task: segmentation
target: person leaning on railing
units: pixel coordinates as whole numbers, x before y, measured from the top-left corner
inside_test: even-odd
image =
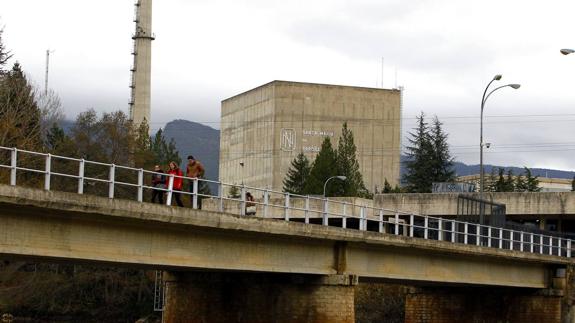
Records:
[[[253,196],[250,192],[246,192],[246,210],[245,214],[248,215],[255,215],[256,213],[256,207],[255,200]]]
[[[205,169],[201,162],[197,160],[191,155],[187,156],[188,162],[186,169],[186,177],[191,178],[195,178],[202,179],[205,173]],[[189,187],[189,191],[194,194],[193,185],[193,181],[190,180]],[[198,208],[201,209],[201,201],[202,199],[199,195],[197,198],[198,204]],[[194,195],[190,195],[192,207],[193,203]],[[198,191],[199,189],[199,182],[198,184]]]
[[[166,187],[166,177],[164,174],[164,172],[159,165],[156,165],[154,169],[155,174],[152,174],[152,185],[154,188],[152,191],[152,198],[150,202],[155,203],[156,199],[158,199],[159,203],[162,204],[164,203],[163,199],[164,193],[163,189],[167,188]]]
[[[173,161],[172,160],[169,164],[170,169],[168,170],[168,174],[173,175],[174,175],[173,184],[173,190],[172,197],[175,199],[178,206],[182,207],[184,206],[181,200],[181,194],[183,183],[183,177],[182,179],[183,174],[178,165]]]

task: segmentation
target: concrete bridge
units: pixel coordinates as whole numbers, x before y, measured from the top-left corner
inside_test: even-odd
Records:
[[[0,255],[4,258],[18,258],[41,261],[94,262],[165,270],[169,272],[164,322],[354,322],[354,286],[361,280],[369,281],[378,280],[427,285],[512,288],[513,307],[524,309],[507,315],[513,321],[524,317],[545,318],[546,322],[566,321],[571,318],[571,292],[573,272],[571,258],[414,238],[399,235],[249,217],[76,194],[0,185]],[[424,322],[423,318],[456,315],[452,305],[437,306],[452,295],[425,289],[410,296],[406,306],[406,322]]]
[[[506,214],[508,219],[519,222],[530,223],[544,230],[575,233],[575,192],[486,192],[483,197],[489,201],[506,204]],[[458,212],[458,193],[423,193],[419,194],[379,194],[374,199],[374,206],[382,207],[431,216],[436,216],[448,218],[454,218]],[[479,198],[479,193],[467,194],[472,197]]]
[[[0,184],[0,257],[45,261],[84,262],[122,265],[167,271],[165,322],[354,322],[354,290],[358,282],[384,281],[419,286],[406,298],[405,313],[406,322],[443,322],[458,321],[481,322],[575,322],[575,277],[572,254],[572,239],[463,222],[452,219],[431,216],[429,204],[419,214],[408,207],[364,200],[300,196],[258,188],[241,186],[240,198],[224,196],[223,192],[233,184],[211,182],[219,187],[216,195],[202,196],[199,190],[200,178],[183,178],[191,184],[192,192],[178,192],[190,196],[192,208],[171,208],[174,176],[170,176],[166,194],[167,205],[143,203],[146,191],[159,189],[148,185],[146,178],[155,173],[141,169],[9,148],[0,147],[3,157],[0,161],[0,181],[8,179],[9,186]],[[88,195],[83,190],[103,194],[90,188],[95,185],[104,185],[107,198]],[[250,203],[256,203],[257,216],[246,216]],[[53,192],[54,186],[76,191],[76,193]],[[38,185],[43,183],[43,190],[17,186],[23,184]],[[255,201],[246,200],[248,189],[257,197]],[[68,179],[55,186],[52,180],[57,177]],[[118,193],[134,200],[118,199]],[[34,181],[20,183],[26,177]]]

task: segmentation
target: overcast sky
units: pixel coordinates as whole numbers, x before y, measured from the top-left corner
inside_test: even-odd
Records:
[[[451,150],[456,159],[471,164],[478,164],[479,118],[481,96],[485,86],[495,74],[504,74],[499,84],[522,83],[518,91],[506,87],[492,96],[486,106],[485,139],[492,144],[485,157],[486,163],[575,170],[575,55],[564,56],[559,53],[560,48],[575,48],[575,1],[489,0],[356,0],[352,1],[324,0],[292,1],[256,0],[217,0],[205,1],[163,0],[154,2],[153,27],[157,39],[153,42],[152,83],[152,127],[156,129],[177,118],[200,122],[219,129],[220,100],[276,79],[372,87],[381,87],[381,61],[384,56],[383,87],[404,86],[404,132],[413,127],[413,119],[421,110],[430,116],[437,115],[450,135]],[[66,115],[71,119],[88,108],[104,111],[128,110],[134,5],[132,0],[1,0],[0,5],[0,24],[5,25],[4,42],[36,84],[43,85],[46,49],[51,48],[50,87],[60,95]]]

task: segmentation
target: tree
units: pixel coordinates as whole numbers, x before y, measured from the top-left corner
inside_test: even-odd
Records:
[[[156,133],[151,141],[151,150],[153,151],[155,162],[160,165],[168,165],[172,161],[179,165],[181,162],[181,158],[176,148],[175,142],[173,138],[167,143],[165,138],[163,134],[163,130],[160,128]]]
[[[347,126],[347,121],[343,125],[341,135],[339,139],[338,146],[336,153],[337,175],[341,175],[346,177],[346,181],[338,181],[338,183],[334,183],[333,186],[336,190],[338,196],[348,196],[369,198],[370,192],[366,189],[356,156],[357,149],[354,140],[353,133]]]
[[[425,116],[423,112],[417,117],[417,125],[413,132],[410,132],[409,144],[406,148],[406,154],[408,158],[406,165],[406,172],[403,177],[404,180],[407,184],[407,192],[431,192],[432,184],[433,180],[431,175],[432,173],[432,165],[433,147],[431,138],[430,138],[428,126],[424,119]]]
[[[77,156],[76,145],[58,124],[54,123],[50,129],[48,130],[44,144],[45,148],[48,152],[56,155],[67,156]]]
[[[524,167],[526,175],[526,185],[527,191],[532,192],[537,192],[541,191],[541,187],[540,189],[539,184],[538,176],[533,176],[531,171],[528,167]]]
[[[4,29],[0,27],[0,76],[4,74],[4,67],[12,56],[8,50],[6,48],[3,42],[3,35]]]
[[[515,191],[518,192],[523,192],[528,191],[527,183],[522,173],[521,173],[515,177]]]
[[[95,161],[105,161],[105,155],[103,147],[99,141],[98,143],[99,122],[98,117],[94,109],[90,109],[78,115],[70,132],[70,136],[76,145],[77,151],[77,157]]]
[[[288,171],[283,181],[283,191],[293,194],[305,194],[305,187],[306,181],[310,175],[311,167],[309,160],[305,155],[301,152],[292,160],[290,169]]]
[[[515,180],[512,169],[509,169],[507,173],[507,175],[504,181],[504,184],[502,192],[511,192],[515,191]]]
[[[384,187],[382,193],[392,193],[393,189],[390,184],[387,180],[386,178],[384,182]]]
[[[331,177],[337,175],[337,168],[336,153],[333,148],[329,137],[326,137],[323,142],[321,148],[314,161],[311,169],[309,178],[305,186],[305,192],[308,194],[312,194],[319,195],[323,194],[324,182]],[[330,185],[326,191],[326,196],[332,196],[337,191],[335,187]]]
[[[454,162],[450,154],[447,139],[448,135],[442,130],[442,124],[435,115],[433,122],[433,126],[431,130],[431,136],[432,154],[431,163],[433,182],[450,182],[455,180],[455,171],[453,167]]]
[[[54,124],[59,124],[64,118],[64,114],[61,105],[61,101],[57,93],[52,90],[50,90],[47,92],[35,90],[36,95],[35,99],[41,114],[40,123],[40,130],[42,138],[45,140],[47,134]]]
[[[491,167],[491,171],[489,175],[485,180],[484,186],[485,185],[484,191],[487,192],[497,192],[497,189],[498,177],[496,173],[496,169],[493,167]],[[481,185],[481,183],[478,184]]]
[[[493,192],[504,192],[505,190],[506,184],[504,174],[505,170],[503,168],[499,168],[498,171],[497,180],[494,182],[493,187]]]
[[[10,147],[16,147],[21,149],[36,150],[41,150],[42,144],[40,133],[40,112],[35,100],[34,90],[28,81],[19,63],[17,61],[13,66],[12,70],[3,74],[0,79],[0,145]]]
[[[134,127],[132,122],[127,115],[122,111],[114,111],[116,112],[104,113],[98,123],[99,129],[97,136],[97,140],[104,147],[102,147],[106,155],[106,162],[123,165],[133,165],[133,153],[135,150],[135,142]]]
[[[136,140],[136,132],[131,121],[125,113],[120,111],[105,113],[99,118],[93,109],[79,114],[74,125],[71,130],[70,135],[71,140],[76,144],[76,157],[88,160],[119,165],[128,165],[135,166]],[[87,177],[102,179],[109,179],[110,167],[96,164],[89,164],[84,170]],[[115,168],[115,178],[117,182],[132,183],[137,183],[137,173],[123,168]],[[94,181],[86,181],[84,189],[87,194],[106,195],[107,187],[102,182]],[[136,196],[138,190],[134,187],[119,184],[115,189],[115,196],[122,198],[132,198]]]

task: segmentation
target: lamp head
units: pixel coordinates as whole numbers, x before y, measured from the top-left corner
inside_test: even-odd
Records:
[[[498,74],[494,76],[493,80],[497,80],[495,81],[501,80],[502,76],[503,75]]]
[[[519,89],[521,85],[519,84],[509,84],[510,87],[514,89]]]
[[[345,176],[337,176],[337,178],[343,181],[344,181],[348,178]]]
[[[561,54],[566,55],[571,54],[575,52],[575,50],[571,49],[562,49],[560,50]]]

